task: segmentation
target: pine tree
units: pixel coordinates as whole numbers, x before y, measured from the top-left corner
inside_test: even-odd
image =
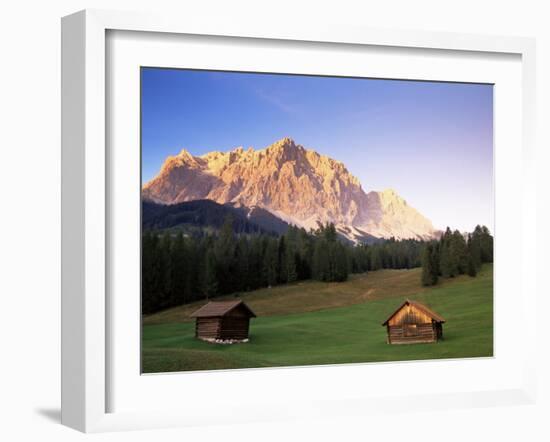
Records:
[[[286,250],[285,264],[286,278],[287,282],[293,282],[298,279],[297,266],[296,261],[297,263],[297,253],[295,250],[295,246],[289,243]]]
[[[468,240],[467,245],[469,258],[468,261],[468,273],[472,276],[476,276],[470,274],[477,273],[481,266],[481,244],[480,237],[475,232],[468,235]]]
[[[428,243],[424,249],[422,256],[422,275],[421,279],[424,286],[429,286],[437,284],[439,277],[439,248],[437,243]]]
[[[214,250],[216,262],[216,273],[219,292],[223,294],[231,293],[235,291],[237,287],[235,249],[236,251],[236,239],[233,230],[233,218],[229,215],[225,219],[219,235],[214,244]]]
[[[295,282],[298,278],[298,264],[299,256],[297,250],[298,236],[298,232],[295,227],[291,226],[285,235],[286,239],[286,243],[285,256],[283,261],[286,280],[288,282]]]
[[[203,269],[204,256],[203,249],[200,244],[199,239],[191,238],[185,241],[185,249],[186,253],[185,260],[186,271],[185,290],[186,302],[191,302],[194,300],[198,299],[201,293],[201,280]]]
[[[337,234],[335,226],[333,223],[327,223],[319,226],[319,227],[314,233],[316,237],[323,238],[329,243],[335,242],[338,239]]]
[[[370,270],[376,271],[382,268],[382,259],[380,247],[375,246],[370,249],[371,253],[370,254]]]
[[[312,236],[307,233],[302,227],[298,232],[297,239],[297,250],[299,259],[297,261],[297,267],[298,279],[302,280],[312,278],[313,247]]]
[[[297,281],[298,277],[296,262],[297,260],[297,255],[295,252],[291,252],[288,254],[287,261],[287,281],[289,282],[293,282]]]
[[[329,280],[330,274],[330,267],[329,256],[328,243],[324,238],[320,238],[315,241],[313,256],[312,269],[312,275],[314,279],[321,281],[325,281]]]
[[[430,286],[434,284],[433,279],[434,271],[433,267],[432,252],[432,245],[427,245],[424,250],[422,257],[422,272],[421,281],[423,286]]]
[[[432,266],[432,276],[435,284],[437,283],[441,274],[440,267],[440,247],[438,243],[433,241],[432,246],[431,256]]]
[[[493,238],[490,233],[488,228],[485,226],[480,227],[480,234],[481,258],[482,262],[487,263],[493,262]]]
[[[283,284],[288,281],[287,257],[287,249],[286,245],[285,236],[283,235],[279,237],[278,247],[277,262],[277,281]]]
[[[158,289],[160,298],[159,303],[160,308],[167,308],[171,306],[172,294],[172,243],[170,235],[167,231],[160,241],[159,248],[158,267],[160,276]]]
[[[188,288],[187,281],[188,278],[187,273],[187,251],[185,245],[185,241],[182,233],[180,231],[173,242],[171,254],[171,296],[170,305],[179,305],[187,302],[186,292]]]
[[[263,257],[263,243],[261,238],[258,234],[252,238],[249,249],[250,249],[249,254],[249,281],[251,289],[256,289],[266,285],[267,284],[264,280]]]
[[[445,232],[440,241],[440,270],[443,277],[447,278],[456,276],[458,273],[458,263],[456,251],[453,245],[454,241],[453,234],[448,226]]]
[[[211,249],[206,252],[205,258],[204,269],[203,292],[205,299],[209,299],[217,295],[218,291],[218,284],[216,268],[217,266],[216,259],[214,251]]]
[[[249,254],[250,256],[248,241],[245,236],[239,239],[236,248],[236,252],[235,252],[237,268],[237,285],[236,289],[242,291],[248,291],[251,287],[249,261]]]
[[[474,277],[477,275],[477,271],[472,255],[469,255],[468,258],[467,274],[472,277]]]
[[[329,281],[340,282],[346,281],[348,278],[348,266],[349,268],[347,252],[345,246],[339,242],[335,242],[331,245],[332,247],[332,252],[330,255],[333,261],[332,270]]]
[[[142,307],[143,313],[151,313],[157,310],[157,307],[159,303],[159,294],[158,290],[160,277],[158,265],[158,238],[149,231],[143,233],[142,242]]]
[[[468,254],[467,245],[463,235],[458,230],[454,230],[451,240],[451,254],[455,268],[455,275],[464,274],[467,272],[468,266]]]
[[[263,265],[265,277],[268,286],[273,286],[277,284],[278,272],[278,242],[274,239],[269,239],[267,245],[265,252],[264,259],[264,265]]]

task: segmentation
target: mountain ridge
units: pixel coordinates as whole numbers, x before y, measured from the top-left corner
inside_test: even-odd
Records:
[[[238,233],[260,233],[276,235],[284,234],[290,226],[266,210],[259,208],[237,208],[228,204],[221,205],[211,200],[195,200],[169,205],[164,205],[146,201],[142,201],[142,227],[147,230],[158,230],[174,228],[184,229],[187,225],[201,229],[209,227],[216,229],[220,229],[226,220],[231,217],[234,231]]]
[[[183,148],[177,155],[168,157],[162,166],[159,174],[142,187],[143,200],[163,204],[173,204],[207,198],[220,204],[230,203],[235,206],[258,207],[267,210],[287,223],[308,229],[315,228],[321,223],[332,222],[352,241],[358,241],[366,233],[375,237],[403,239],[411,238],[432,239],[437,232],[429,220],[412,207],[392,189],[365,192],[357,178],[350,173],[342,162],[297,144],[288,136],[262,149],[238,147],[227,152],[213,151],[197,157]]]

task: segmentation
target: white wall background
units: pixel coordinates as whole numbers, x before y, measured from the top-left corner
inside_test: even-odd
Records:
[[[91,437],[95,440],[215,440],[222,437],[226,440],[371,440],[383,438],[390,440],[436,437],[446,441],[471,440],[550,440],[550,430],[545,422],[550,414],[550,368],[548,340],[541,344],[539,406],[510,407],[371,417],[363,421],[342,419],[322,422],[294,422],[180,430],[167,430],[86,436],[59,425],[60,289],[60,17],[83,8],[167,11],[174,14],[212,14],[224,17],[246,15],[251,20],[293,21],[298,25],[312,20],[323,23],[345,23],[383,28],[398,28],[515,35],[536,37],[538,46],[538,173],[540,249],[536,262],[539,268],[539,292],[550,296],[548,285],[542,278],[548,259],[548,239],[541,234],[550,223],[546,205],[548,188],[550,101],[550,14],[544,1],[463,0],[457,3],[438,0],[350,1],[346,0],[302,2],[287,0],[268,1],[227,0],[223,1],[115,0],[60,0],[48,1],[20,0],[2,4],[0,14],[0,185],[2,190],[0,212],[0,439],[7,441],[46,439],[68,441]],[[541,333],[549,337],[549,327],[538,325]],[[540,300],[541,309],[550,307],[549,299]]]

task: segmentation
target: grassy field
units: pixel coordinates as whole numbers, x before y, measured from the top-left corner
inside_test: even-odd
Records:
[[[236,345],[219,345],[202,342],[194,338],[194,324],[188,315],[203,303],[179,307],[145,317],[143,321],[142,348],[143,371],[147,373],[192,370],[305,365],[403,360],[491,356],[493,352],[493,289],[492,266],[486,265],[475,279],[465,276],[447,280],[435,287],[425,288],[420,285],[420,269],[406,270],[383,270],[363,275],[354,275],[345,283],[304,282],[266,289],[240,295],[259,316],[251,321],[250,342]],[[436,344],[386,345],[386,329],[380,325],[406,297],[425,303],[445,318],[444,340]]]

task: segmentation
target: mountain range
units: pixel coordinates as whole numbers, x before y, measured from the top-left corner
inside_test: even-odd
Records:
[[[438,232],[429,220],[410,205],[392,189],[365,192],[358,179],[349,172],[343,163],[298,144],[290,138],[284,138],[263,149],[244,148],[239,147],[228,152],[215,151],[199,156],[194,156],[184,149],[177,155],[166,158],[158,175],[144,185],[142,189],[143,201],[164,205],[173,205],[196,200],[210,200],[222,205],[227,205],[249,211],[260,209],[266,211],[288,224],[292,224],[308,229],[317,228],[320,223],[333,222],[339,233],[352,241],[362,241],[366,238],[429,239],[436,237]]]

